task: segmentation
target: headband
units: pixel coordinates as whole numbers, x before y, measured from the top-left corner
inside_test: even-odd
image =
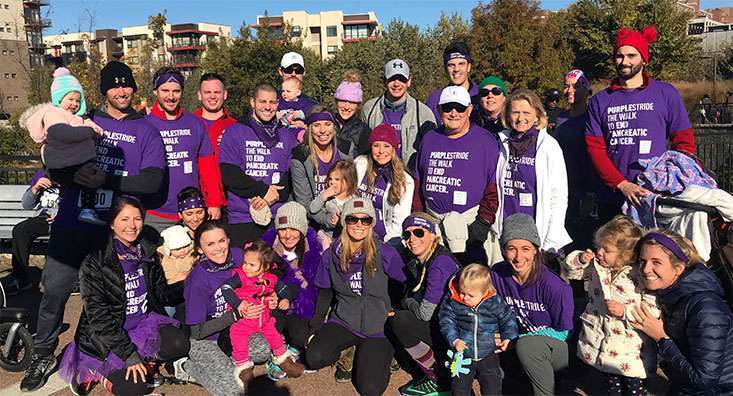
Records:
[[[201,196],[194,196],[178,202],[178,211],[179,213],[189,209],[205,208],[205,204]]]
[[[672,239],[665,235],[660,233],[649,233],[642,239],[645,241],[654,241],[659,244],[663,246],[673,253],[677,258],[686,263],[690,260],[688,257],[682,250]]]
[[[421,217],[411,215],[406,218],[403,222],[402,227],[403,231],[412,226],[423,228],[435,234],[436,232],[435,224],[432,222]]]
[[[329,121],[335,124],[335,120],[333,116],[330,112],[324,111],[325,112],[320,112],[309,114],[306,120],[306,124],[309,125],[315,122],[320,121]]]
[[[566,74],[566,79],[574,79],[581,83],[586,90],[590,90],[590,82],[581,70],[577,69],[572,70]]]
[[[156,78],[154,82],[154,89],[158,89],[162,85],[169,82],[173,82],[180,85],[182,90],[184,86],[184,80],[183,76],[176,73],[163,73]]]
[[[471,58],[470,53],[452,52],[450,53],[445,55],[444,58],[444,63],[447,64],[449,60],[456,59],[464,59],[469,63],[471,63]]]

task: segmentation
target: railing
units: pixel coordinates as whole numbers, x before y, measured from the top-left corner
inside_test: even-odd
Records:
[[[42,164],[39,156],[0,156],[0,185],[15,184],[29,184],[33,176],[38,170],[42,169]]]
[[[692,119],[699,124],[729,124],[733,123],[733,103],[701,103],[695,105]]]
[[[708,170],[714,173],[714,177],[718,183],[720,188],[733,193],[733,124],[719,124],[717,125],[705,124],[703,125],[695,125],[694,129],[697,148],[697,155]]]

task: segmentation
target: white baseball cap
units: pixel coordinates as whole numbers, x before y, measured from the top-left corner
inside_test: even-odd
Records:
[[[448,86],[442,90],[439,101],[439,105],[450,103],[456,103],[460,104],[464,106],[469,106],[471,103],[471,99],[470,95],[466,89],[462,86]]]
[[[304,62],[304,58],[299,53],[293,52],[289,52],[284,54],[281,60],[280,64],[282,68],[286,68],[292,65],[296,64],[301,66],[305,68]]]

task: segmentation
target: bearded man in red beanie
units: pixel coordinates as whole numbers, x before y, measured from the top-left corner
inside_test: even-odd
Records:
[[[600,207],[598,213],[603,224],[619,212],[625,199],[638,207],[642,198],[651,193],[633,182],[641,169],[638,161],[659,156],[667,150],[669,140],[673,150],[695,153],[695,145],[693,131],[679,93],[671,84],[652,79],[645,69],[649,61],[649,44],[656,39],[657,33],[655,27],[646,27],[640,33],[623,27],[617,31],[613,52],[617,75],[608,88],[595,95],[591,101],[585,135],[589,155],[605,187],[599,194]]]

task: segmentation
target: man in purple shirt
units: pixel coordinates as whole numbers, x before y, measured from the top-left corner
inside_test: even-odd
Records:
[[[90,113],[91,119],[103,129],[103,135],[97,139],[97,163],[84,165],[77,174],[74,185],[61,186],[61,200],[51,233],[42,280],[44,293],[39,306],[37,332],[34,338],[34,351],[30,365],[21,383],[21,390],[28,392],[38,389],[44,385],[57,364],[54,354],[63,321],[65,305],[78,278],[79,267],[87,254],[101,247],[107,241],[109,228],[79,222],[77,218],[81,207],[79,186],[95,189],[95,209],[104,219],[116,194],[144,196],[158,192],[164,176],[165,160],[162,140],[157,130],[144,120],[144,116],[132,110],[131,105],[137,87],[130,68],[122,62],[111,61],[101,70],[100,88],[105,97],[105,105]]]
[[[277,109],[277,91],[271,85],[261,84],[255,88],[254,97],[249,101],[253,110],[246,118],[243,125],[238,123],[227,128],[220,145],[219,160],[223,184],[227,195],[231,246],[242,248],[245,243],[258,239],[270,225],[262,225],[255,223],[250,210],[260,211],[269,206],[273,218],[277,209],[287,200],[290,193],[290,173],[291,151],[297,144],[296,137],[278,124],[275,114]]]
[[[445,69],[450,81],[449,85],[456,86],[461,86],[465,88],[471,96],[474,108],[478,109],[478,100],[479,86],[469,80],[471,69],[471,56],[470,49],[466,43],[462,41],[456,41],[451,43],[444,49],[443,58]],[[427,100],[426,104],[433,112],[438,125],[442,124],[439,109],[439,100],[443,87],[432,91]]]

